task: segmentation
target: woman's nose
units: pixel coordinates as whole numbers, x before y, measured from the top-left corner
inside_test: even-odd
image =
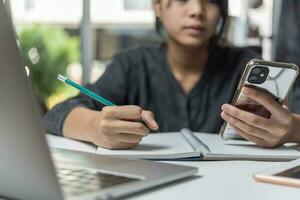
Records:
[[[200,18],[204,16],[205,14],[205,4],[204,0],[190,0],[190,6],[189,4],[190,12],[190,16],[197,18]]]

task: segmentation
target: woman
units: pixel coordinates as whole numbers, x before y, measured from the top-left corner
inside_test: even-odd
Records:
[[[153,6],[158,22],[158,27],[162,26],[164,30],[165,42],[157,47],[141,47],[127,50],[118,54],[114,59],[100,79],[94,84],[86,87],[121,106],[106,107],[92,100],[88,97],[80,95],[54,107],[44,118],[47,131],[56,134],[62,134],[67,137],[91,142],[100,146],[111,149],[123,149],[135,147],[150,130],[169,131],[178,131],[182,128],[188,127],[194,131],[210,132],[214,133],[218,132],[223,122],[220,116],[221,106],[231,100],[244,66],[250,59],[259,57],[256,53],[243,49],[222,47],[219,42],[227,17],[227,0],[153,0]],[[139,121],[143,119],[145,125]]]

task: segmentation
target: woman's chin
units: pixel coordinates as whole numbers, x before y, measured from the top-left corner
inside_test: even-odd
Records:
[[[182,41],[181,44],[187,47],[193,48],[197,48],[204,47],[208,44],[203,40],[199,39],[186,39]]]

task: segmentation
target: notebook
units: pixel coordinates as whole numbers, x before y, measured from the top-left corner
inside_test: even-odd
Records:
[[[150,134],[142,140],[142,142],[135,148],[128,150],[109,150],[104,148],[98,147],[96,153],[104,155],[110,155],[133,158],[156,160],[246,160],[269,161],[288,161],[300,158],[300,145],[294,144],[289,144],[272,149],[261,148],[250,142],[246,141],[224,141],[218,134],[204,133],[194,133],[187,129],[184,129],[179,132],[157,133]]]

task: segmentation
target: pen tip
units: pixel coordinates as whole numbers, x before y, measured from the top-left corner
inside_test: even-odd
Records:
[[[65,77],[60,74],[58,74],[57,79],[61,81],[65,81],[66,79],[66,77]]]

